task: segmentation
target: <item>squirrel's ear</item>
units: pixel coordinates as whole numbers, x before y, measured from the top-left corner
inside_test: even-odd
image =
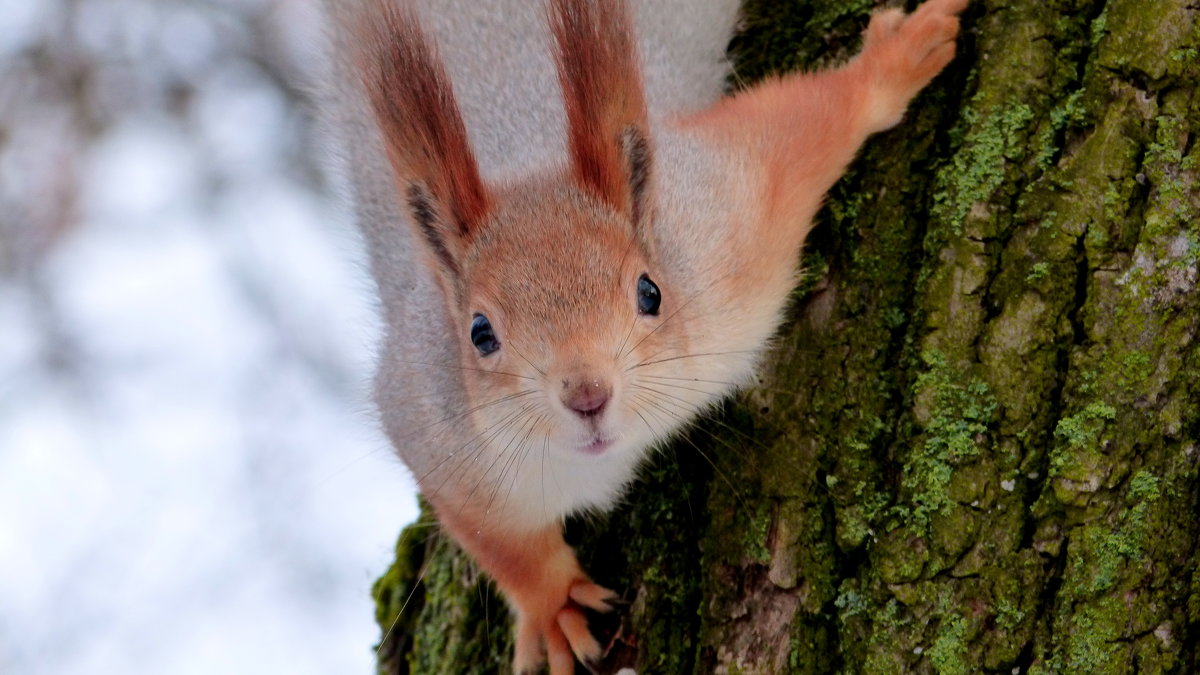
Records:
[[[646,193],[651,171],[651,151],[644,91],[628,6],[625,0],[550,0],[549,8],[551,31],[554,37],[558,76],[563,94],[568,126],[568,143],[573,173],[581,185],[633,221],[635,228],[644,229]]]
[[[444,275],[444,280],[457,287],[462,257],[471,238],[475,235],[489,212],[491,198],[481,178],[449,80],[433,48],[408,10],[397,9],[396,3],[385,0],[369,0],[370,10],[361,13],[351,32],[357,43],[357,68],[376,119],[398,187],[415,227]]]

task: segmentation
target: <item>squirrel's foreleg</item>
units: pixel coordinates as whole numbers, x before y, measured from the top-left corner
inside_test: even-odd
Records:
[[[929,0],[908,16],[899,10],[885,10],[874,15],[865,34],[863,52],[840,68],[774,78],[719,102],[711,108],[684,120],[683,124],[720,145],[750,155],[751,160],[765,167],[766,182],[762,197],[767,200],[764,225],[810,221],[829,188],[841,176],[868,135],[898,124],[910,100],[953,58],[959,25],[958,16],[969,0]],[[807,231],[806,227],[795,243],[798,247]]]
[[[555,523],[534,531],[507,531],[501,524],[480,522],[476,515],[453,504],[438,505],[434,505],[442,525],[494,581],[516,614],[516,640],[513,670],[517,674],[534,673],[542,663],[549,662],[551,675],[572,675],[576,658],[585,663],[592,663],[601,657],[601,647],[589,631],[584,613],[585,608],[600,612],[611,612],[615,594],[591,581],[579,566],[574,551],[563,541],[561,525]]]

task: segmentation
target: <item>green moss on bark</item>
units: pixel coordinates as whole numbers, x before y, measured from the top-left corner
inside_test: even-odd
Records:
[[[631,600],[623,649],[641,673],[1013,673],[1187,673],[1200,668],[1200,525],[1192,515],[1200,511],[1200,277],[1200,12],[1172,0],[976,0],[966,14],[959,58],[910,109],[904,124],[871,140],[829,199],[809,244],[809,273],[759,384],[660,456],[617,514],[569,529],[588,570]],[[376,587],[383,626],[423,565],[430,569],[385,648],[385,667],[421,663],[410,672],[493,672],[508,647],[503,611],[453,549],[408,536],[394,568]],[[742,79],[830,62],[854,51],[874,2],[752,2],[732,51]]]

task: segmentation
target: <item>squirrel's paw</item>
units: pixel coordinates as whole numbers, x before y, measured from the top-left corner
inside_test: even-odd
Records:
[[[964,10],[970,0],[929,0],[907,15],[898,9],[884,10],[873,15],[865,34],[862,58],[872,76],[873,86],[877,93],[872,110],[876,130],[886,129],[899,122],[909,101],[954,58],[959,27],[958,14]]]
[[[544,662],[548,662],[551,675],[572,675],[576,659],[590,667],[603,656],[601,646],[589,629],[584,609],[605,613],[612,611],[617,597],[615,593],[584,578],[580,578],[552,592],[542,588],[537,597],[511,597],[518,613],[514,662],[514,672],[520,675],[534,674]]]

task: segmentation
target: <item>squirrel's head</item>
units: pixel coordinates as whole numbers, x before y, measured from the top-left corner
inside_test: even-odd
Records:
[[[512,435],[541,447],[586,455],[624,448],[642,448],[653,435],[636,416],[643,404],[635,381],[638,368],[684,338],[681,323],[670,320],[680,301],[661,274],[631,220],[565,178],[517,186],[497,199],[494,214],[472,245],[461,267],[463,292],[452,319],[460,342],[464,375],[478,431],[496,430],[505,443]]]
[[[462,375],[479,443],[531,444],[575,457],[638,451],[692,412],[681,404],[652,400],[638,383],[639,370],[677,349],[686,336],[674,313],[685,303],[655,264],[649,192],[652,181],[652,154],[643,89],[625,3],[573,3],[551,0],[549,18],[566,114],[569,160],[561,170],[501,188],[483,182],[444,70],[413,19],[385,2],[366,30],[359,65],[411,223],[445,296],[453,333],[460,346]]]

